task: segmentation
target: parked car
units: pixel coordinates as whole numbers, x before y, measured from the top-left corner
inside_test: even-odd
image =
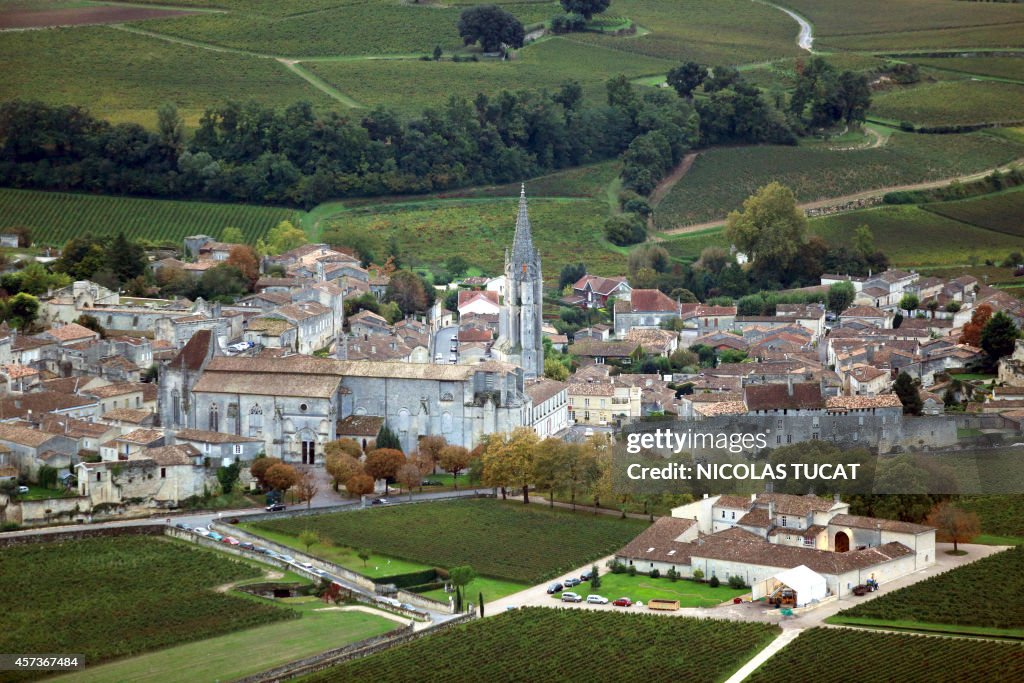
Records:
[[[28,486],[20,485],[18,487],[18,493],[21,494],[25,494],[29,493],[30,489]]]
[[[226,536],[223,540],[224,543],[234,546],[240,545],[240,541],[235,538],[230,536]]]
[[[272,512],[277,511],[282,511],[286,509],[286,505],[279,503],[268,505],[265,509]]]
[[[381,602],[395,608],[401,608],[401,602],[394,598],[382,597],[378,599]]]
[[[298,565],[307,570],[311,571],[315,570],[312,564],[308,562],[303,562]]]
[[[439,363],[443,361],[443,354],[441,353],[436,353],[434,359],[435,363]]]
[[[371,501],[371,505],[385,505],[389,503],[388,499],[384,498],[377,498]]]
[[[204,527],[198,527],[193,530],[196,534],[203,536],[209,536],[211,532],[208,528]]]
[[[599,595],[592,594],[587,597],[586,602],[589,604],[608,604],[609,600]]]
[[[295,559],[291,556],[287,555],[279,555],[280,559],[288,563],[295,563]]]
[[[245,550],[249,550],[251,551],[255,549],[255,547],[252,543],[248,542],[240,542],[239,544],[239,548]]]
[[[571,577],[564,580],[564,587],[569,588],[574,587],[580,585],[581,581],[579,578]]]
[[[622,597],[615,600],[612,604],[616,606],[629,607],[634,603],[627,597]]]
[[[176,523],[175,526],[176,528],[187,531],[191,530],[191,528],[188,524],[180,523]]]
[[[442,482],[435,480],[426,479],[421,482],[421,486],[442,486],[443,484]]]
[[[219,542],[224,538],[222,534],[212,531],[208,533],[208,537],[214,540]]]
[[[574,592],[568,591],[562,592],[561,600],[564,602],[582,602],[582,597],[578,594]]]
[[[563,590],[563,584],[556,582],[549,585],[547,589],[547,594],[552,594],[560,592]]]
[[[590,581],[592,578],[592,570],[591,570],[581,574],[580,579],[582,581]]]

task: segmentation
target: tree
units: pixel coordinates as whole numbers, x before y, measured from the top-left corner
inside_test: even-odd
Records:
[[[559,0],[564,11],[568,14],[579,14],[589,21],[593,18],[593,15],[602,13],[610,6],[610,0]]]
[[[935,297],[926,302],[925,307],[931,314],[930,318],[934,319],[936,311],[939,309],[940,305],[939,301]]]
[[[540,490],[549,492],[549,508],[554,506],[554,492],[563,485],[565,476],[564,457],[567,444],[559,439],[549,437],[540,442],[535,450],[531,475],[534,485]]]
[[[375,483],[373,477],[363,473],[359,473],[349,478],[345,483],[345,488],[350,495],[357,496],[361,496],[369,494],[373,492]]]
[[[385,422],[379,431],[375,441],[376,448],[381,448],[392,449],[401,451],[401,443],[397,436],[389,427]]]
[[[568,263],[563,266],[560,272],[558,289],[561,290],[567,286],[570,286],[586,275],[586,266],[583,262],[574,264]]]
[[[456,589],[456,611],[462,611],[463,595],[463,589],[476,577],[476,573],[472,566],[462,566],[454,567],[449,570],[449,580]]]
[[[591,442],[567,444],[565,448],[565,485],[569,490],[572,509],[575,510],[576,498],[578,492],[590,489],[597,481],[600,476],[596,452]]]
[[[998,311],[986,323],[981,332],[980,345],[987,358],[987,365],[991,368],[995,368],[1000,359],[1013,353],[1016,341],[1020,335],[1011,318],[1004,311]]]
[[[405,455],[399,450],[388,448],[377,448],[368,455],[364,464],[364,468],[367,474],[377,480],[385,480],[385,494],[387,493],[389,484],[394,481],[399,469],[406,461]]]
[[[441,451],[448,445],[444,437],[436,435],[422,437],[418,443],[417,448],[418,452],[423,455],[431,461],[435,468],[440,458]]]
[[[303,529],[298,536],[298,540],[305,548],[308,554],[310,547],[320,541],[319,535],[314,531],[310,529]]]
[[[856,294],[854,286],[849,280],[835,283],[829,287],[827,301],[828,308],[838,316],[851,305],[854,299]]]
[[[449,256],[448,256],[445,262],[445,268],[451,277],[456,278],[466,273],[470,266],[469,262],[462,256],[458,254],[454,254]]]
[[[316,496],[319,491],[319,483],[315,474],[310,468],[304,468],[297,473],[297,479],[294,485],[298,500],[307,504],[307,509],[311,508],[311,501]]]
[[[266,483],[272,490],[277,491],[284,492],[296,485],[299,480],[299,475],[293,466],[282,462],[273,465],[267,469],[264,475],[264,479]]]
[[[803,211],[797,207],[796,200],[791,190],[777,182],[773,182],[763,187],[744,201],[742,212],[734,211],[728,215],[725,230],[726,237],[758,267],[780,273],[788,267],[806,240],[807,220]]]
[[[242,275],[249,281],[251,288],[260,277],[259,266],[259,258],[253,248],[247,245],[239,245],[231,248],[226,264],[237,268]]]
[[[562,382],[568,379],[569,371],[561,362],[554,358],[545,359],[544,366],[544,376],[550,379]]]
[[[522,491],[524,504],[529,504],[529,486],[533,468],[532,467],[539,438],[533,430],[527,427],[519,427],[510,434],[492,437],[488,442],[482,457],[483,465],[483,482],[489,486],[512,487],[518,488]]]
[[[244,236],[241,229],[233,226],[229,226],[224,228],[221,235],[220,241],[229,244],[240,244],[244,242]]]
[[[453,482],[457,490],[457,478],[462,471],[467,468],[472,458],[470,451],[462,446],[454,445],[448,445],[441,450],[438,461],[443,470],[453,475]]]
[[[610,218],[606,221],[604,230],[606,238],[611,242],[619,246],[626,246],[642,242],[647,239],[646,225],[636,214],[620,214]]]
[[[405,488],[409,495],[409,500],[412,501],[412,490],[422,482],[420,470],[416,464],[410,461],[400,466],[396,474],[396,480]]]
[[[969,542],[980,533],[980,521],[975,513],[966,511],[948,502],[943,502],[934,508],[928,516],[925,524],[936,528],[938,541],[954,543],[954,553],[958,553],[958,542]]]
[[[184,150],[185,142],[185,134],[184,123],[175,106],[170,103],[164,103],[157,108],[157,133],[161,144],[170,149],[175,157]]]
[[[351,438],[343,437],[324,444],[324,452],[325,456],[346,454],[358,460],[362,455],[362,448],[356,440]]]
[[[363,561],[364,567],[365,569],[368,559],[370,558],[370,554],[368,550],[364,549],[358,549],[356,554],[359,559]]]
[[[854,247],[865,260],[877,251],[875,245],[874,236],[868,225],[861,225],[856,228],[854,235],[853,242]]]
[[[964,325],[959,342],[971,346],[980,347],[982,331],[992,316],[993,311],[992,307],[987,304],[981,304],[973,313],[970,321]]]
[[[130,240],[122,233],[118,233],[114,240],[110,241],[105,250],[106,265],[119,283],[123,283],[136,277],[144,274],[148,263],[144,248],[138,243]]]
[[[677,93],[681,97],[691,99],[694,90],[702,84],[709,74],[706,67],[695,62],[689,61],[670,70],[667,75],[666,81]]]
[[[904,294],[899,303],[899,308],[908,312],[908,315],[919,307],[920,301],[916,295],[911,293]]]
[[[591,568],[591,591],[594,591],[600,588],[601,584],[600,574],[599,569],[597,564],[593,564]]]
[[[443,51],[440,45],[435,45],[432,55],[434,61],[440,61],[443,54]]]
[[[224,494],[230,494],[238,480],[240,474],[241,466],[237,461],[228,466],[218,468],[217,473],[217,479],[221,486],[221,489]]]
[[[250,467],[250,474],[259,484],[261,488],[268,488],[268,484],[266,480],[266,473],[271,467],[282,462],[279,458],[262,455],[254,459]]]
[[[918,389],[910,375],[905,372],[901,372],[894,383],[893,388],[894,393],[898,396],[903,406],[903,413],[911,415],[920,415],[923,405]]]
[[[417,313],[425,313],[430,304],[427,292],[427,286],[419,275],[411,271],[401,270],[392,274],[385,295],[385,301],[395,302],[399,307],[403,315],[411,315]]]
[[[100,323],[98,319],[94,316],[89,314],[81,314],[74,322],[99,334],[101,338],[105,339],[107,336],[107,331]]]
[[[301,229],[295,226],[289,221],[285,220],[270,230],[265,241],[261,239],[257,243],[257,251],[262,255],[277,255],[303,245],[307,243],[306,233]]]
[[[359,460],[348,453],[340,452],[329,454],[325,456],[325,468],[331,477],[335,490],[343,483],[346,482],[354,476],[364,473],[363,467]]]
[[[484,52],[498,52],[504,44],[514,49],[522,47],[525,36],[523,25],[514,15],[494,5],[477,5],[463,11],[457,24],[458,31],[466,46],[479,42]]]

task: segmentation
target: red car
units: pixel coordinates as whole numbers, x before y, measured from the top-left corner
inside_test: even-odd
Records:
[[[633,604],[631,600],[627,597],[622,597],[612,602],[612,604],[616,606],[627,607],[631,606]]]
[[[236,546],[240,544],[239,540],[230,536],[228,536],[222,539],[222,543],[231,545]]]

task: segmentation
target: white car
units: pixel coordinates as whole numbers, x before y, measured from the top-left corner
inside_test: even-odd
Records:
[[[606,598],[599,595],[591,594],[586,599],[587,604],[598,604],[602,605],[604,604],[608,604],[609,600]]]
[[[18,493],[21,494],[25,494],[29,493],[30,489],[28,486],[27,486],[22,485],[18,486]]]
[[[304,562],[298,565],[307,570],[311,571],[315,570],[312,564],[308,562]]]
[[[209,536],[210,532],[209,528],[203,527],[198,527],[193,530],[196,534],[203,536]]]
[[[438,363],[442,362],[444,357],[442,353],[436,353],[434,359],[436,363]]]

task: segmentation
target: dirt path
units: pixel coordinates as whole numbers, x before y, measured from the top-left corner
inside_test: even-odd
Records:
[[[249,581],[249,579],[244,579],[223,584],[214,588],[215,592],[220,593],[225,593],[231,590],[241,583]],[[263,579],[268,580],[275,580],[283,578],[284,572],[273,570],[264,571]]]
[[[813,29],[809,21],[790,9],[762,0],[754,0],[756,1],[782,11],[788,15],[798,23],[800,28],[796,42],[800,48],[809,52],[813,53]]]
[[[1003,165],[967,175],[946,178],[905,185],[890,186],[863,191],[856,193],[798,204],[799,208],[806,210],[837,206],[882,196],[891,192],[930,189],[941,187],[956,182],[968,182],[981,179],[996,171],[1003,172],[1010,170],[1024,163],[1024,156]],[[662,241],[664,236],[670,236],[696,233],[723,225],[725,218],[719,218],[714,220],[672,228],[660,232],[658,236],[653,236],[652,241]]]
[[[678,181],[690,170],[699,153],[694,152],[684,156],[682,160],[672,172],[660,181],[651,194],[649,202],[652,208],[656,207],[671,190]]]
[[[325,94],[350,108],[363,108],[363,105],[341,92],[314,74],[301,67],[298,60],[283,58],[276,58],[277,61],[282,64],[290,71],[306,81],[311,85]]]
[[[414,623],[414,620],[396,615],[382,610],[378,610],[362,605],[351,605],[347,606],[333,606],[321,608],[314,610],[318,612],[325,611],[355,611],[362,612],[394,621],[403,625]]]

